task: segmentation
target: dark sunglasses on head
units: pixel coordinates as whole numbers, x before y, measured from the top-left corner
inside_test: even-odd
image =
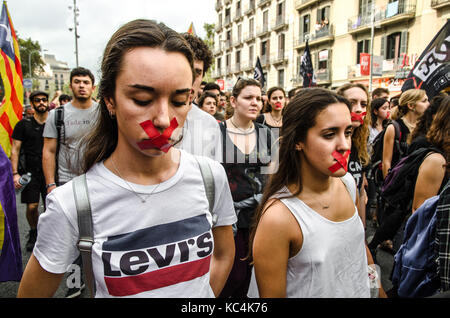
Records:
[[[35,98],[33,99],[34,103],[38,103],[42,101],[43,102],[47,102],[48,100],[48,99],[44,97],[45,98]]]

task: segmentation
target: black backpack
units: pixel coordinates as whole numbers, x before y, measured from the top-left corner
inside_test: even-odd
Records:
[[[399,153],[401,159],[406,153],[407,145],[401,142],[401,137],[402,137],[399,123],[394,120],[390,120],[387,124],[385,128],[377,135],[372,143],[372,148],[370,152],[370,163],[367,171],[366,178],[373,181],[378,189],[383,184],[382,163],[382,159],[384,140],[385,133],[387,128],[389,124],[393,124],[395,130],[394,147],[394,152]]]

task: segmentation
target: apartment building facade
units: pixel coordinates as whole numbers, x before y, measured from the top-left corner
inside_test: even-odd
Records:
[[[281,86],[287,90],[303,84],[299,73],[302,56],[308,41],[311,53],[317,85],[333,89],[347,82],[359,82],[369,86],[370,77],[367,73],[367,59],[361,60],[361,54],[373,52],[372,89],[379,87],[388,87],[393,94],[399,91],[410,69],[421,53],[450,16],[450,0],[258,0],[216,0],[217,21],[215,26],[213,78],[224,85],[224,90],[230,90],[239,77],[252,77],[257,57],[260,58],[266,80],[266,89],[273,86]]]

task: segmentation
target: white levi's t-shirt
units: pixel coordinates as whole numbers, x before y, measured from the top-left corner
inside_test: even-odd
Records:
[[[96,297],[214,297],[209,281],[210,262],[214,247],[214,243],[211,229],[212,219],[200,171],[197,162],[193,156],[181,150],[179,167],[174,176],[158,185],[147,186],[129,183],[142,197],[151,193],[146,203],[142,203],[135,195],[125,181],[106,168],[103,163],[98,163],[87,172],[87,180],[90,198],[94,231],[93,266],[96,283]],[[43,268],[52,273],[64,273],[79,254],[76,246],[78,239],[78,223],[71,182],[53,190],[47,197],[47,210],[40,217],[38,227],[38,238],[33,253]],[[231,225],[236,222],[232,198],[224,169],[218,162],[208,159],[215,181],[215,197],[214,212],[218,218],[215,226]]]

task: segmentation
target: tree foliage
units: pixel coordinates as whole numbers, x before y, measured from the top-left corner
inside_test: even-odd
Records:
[[[24,40],[19,37],[18,40],[20,52],[22,71],[24,77],[32,77],[39,71],[44,71],[43,67],[45,63],[42,58],[41,53],[41,47],[38,41],[34,41],[30,38]],[[30,68],[29,62],[31,57],[31,73]]]

